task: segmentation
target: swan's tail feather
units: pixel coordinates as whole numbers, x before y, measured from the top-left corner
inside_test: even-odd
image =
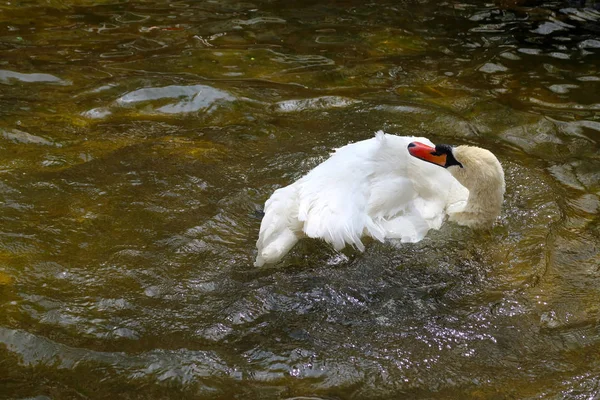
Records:
[[[299,223],[297,219],[298,207],[296,188],[292,185],[276,190],[265,204],[264,213],[257,243],[258,254],[255,263],[255,267],[278,262],[295,244],[299,239],[298,230],[299,232]]]
[[[266,264],[271,264],[277,262],[286,255],[297,242],[299,240],[297,235],[288,228],[284,228],[284,230],[278,235],[277,239],[272,241],[267,245],[262,248],[260,248],[254,265],[260,267]]]

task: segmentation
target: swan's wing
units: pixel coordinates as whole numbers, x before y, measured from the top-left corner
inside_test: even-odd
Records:
[[[365,211],[368,198],[368,181],[360,178],[361,171],[353,171],[351,166],[346,165],[346,173],[338,174],[333,171],[315,171],[322,173],[314,174],[308,179],[299,182],[298,190],[299,196],[299,208],[298,219],[304,223],[303,230],[308,237],[315,238],[320,238],[331,244],[337,250],[341,250],[347,243],[355,246],[363,252],[364,246],[360,239],[364,230],[367,218]]]
[[[299,209],[298,219],[304,223],[303,230],[306,235],[313,238],[320,238],[331,244],[336,250],[340,250],[347,244],[351,244],[363,252],[364,246],[360,238],[365,232],[382,241],[384,238],[383,231],[373,223],[367,212],[370,190],[370,177],[373,171],[372,156],[381,144],[379,140],[373,139],[341,147],[327,160],[298,182]]]
[[[414,189],[411,185],[406,185],[406,187],[411,189],[402,194],[406,197],[410,196],[413,198],[402,204],[402,208],[397,208],[393,210],[394,212],[382,218],[375,219],[375,221],[385,233],[385,237],[391,239],[398,239],[402,242],[414,243],[418,242],[424,238],[430,229],[439,229],[444,221],[445,215],[445,204],[444,199],[438,197],[428,198],[421,197]]]
[[[431,228],[427,220],[423,219],[417,214],[409,214],[405,215],[401,215],[391,219],[382,221],[381,225],[385,232],[386,238],[391,239],[397,239],[404,243],[415,243],[421,241],[426,235]]]
[[[404,214],[386,221],[385,229],[387,238],[399,239],[403,242],[416,243],[423,239],[430,229],[440,229],[447,215],[462,211],[466,205],[469,195],[469,191],[451,176],[446,170],[440,169],[441,173],[435,175],[436,179],[430,181],[436,186],[430,186],[428,190],[423,190],[423,185],[418,186],[420,190],[407,208]]]

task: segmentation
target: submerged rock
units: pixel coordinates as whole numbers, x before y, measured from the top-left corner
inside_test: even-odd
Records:
[[[479,71],[486,73],[506,72],[509,69],[501,64],[490,63],[486,63],[481,68],[480,66]]]
[[[177,102],[171,103],[155,108],[151,108],[152,112],[169,114],[188,113],[211,109],[217,103],[223,101],[232,101],[236,98],[227,92],[205,85],[197,85],[187,86],[172,85],[163,87],[139,89],[128,93],[116,100],[117,105],[128,106],[135,105],[146,102],[169,99],[177,99]]]
[[[57,146],[57,144],[46,139],[38,136],[33,135],[23,131],[17,129],[5,130],[0,129],[0,135],[6,139],[12,141],[16,143],[29,144],[33,144],[49,146]]]
[[[99,107],[101,108],[97,108],[91,109],[80,114],[84,117],[92,119],[101,119],[106,117],[112,114],[110,110],[109,109],[104,107]]]
[[[282,112],[294,112],[308,110],[314,110],[346,107],[358,103],[358,100],[337,96],[325,96],[314,98],[282,101],[275,104],[275,110]]]
[[[6,70],[0,70],[0,82],[9,82],[13,80],[30,83],[48,83],[69,84],[68,82],[61,79],[55,76],[50,74],[40,73],[22,73]]]

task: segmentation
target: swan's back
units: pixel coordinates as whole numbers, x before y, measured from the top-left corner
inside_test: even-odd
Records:
[[[374,138],[344,146],[298,181],[287,187],[277,190],[267,202],[257,245],[259,252],[256,265],[278,261],[304,235],[313,238],[321,238],[338,250],[349,244],[363,251],[364,247],[360,237],[367,235],[381,241],[387,238],[395,238],[407,243],[421,240],[429,229],[441,227],[447,207],[466,201],[469,192],[444,169],[424,162],[409,155],[407,147],[410,142],[415,141],[433,145],[427,138],[405,137],[384,134],[381,130]]]

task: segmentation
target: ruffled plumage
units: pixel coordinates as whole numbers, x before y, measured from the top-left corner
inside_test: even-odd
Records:
[[[258,251],[256,266],[279,261],[301,237],[320,238],[339,250],[350,244],[363,252],[364,245],[360,237],[367,236],[383,242],[387,238],[397,239],[403,242],[417,242],[424,238],[430,229],[440,229],[448,210],[460,210],[466,203],[469,193],[447,170],[412,157],[407,150],[408,144],[415,141],[434,146],[427,138],[388,135],[379,130],[374,138],[347,145],[336,150],[329,158],[293,184],[275,191],[265,205],[265,215],[261,224],[257,245]]]

